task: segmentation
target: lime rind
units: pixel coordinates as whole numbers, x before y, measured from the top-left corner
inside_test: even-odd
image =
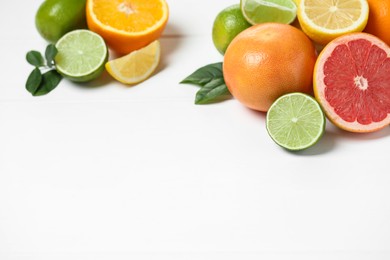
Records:
[[[246,19],[243,15],[241,11],[240,4],[234,4],[227,7],[218,13],[214,21],[212,29],[212,39],[215,46],[218,51],[223,55],[224,55],[228,46],[233,39],[241,32],[251,26],[251,25]]]
[[[267,113],[266,122],[266,126],[268,133],[275,143],[288,150],[295,151],[306,149],[312,146],[318,142],[324,134],[326,122],[325,116],[318,102],[312,97],[306,94],[300,93],[291,93],[282,96],[273,103]]]
[[[104,66],[108,58],[108,49],[102,37],[94,32],[87,30],[75,30],[64,35],[57,43],[56,46],[58,53],[55,58],[57,71],[72,80],[82,82],[92,80],[101,74],[104,70]]]
[[[289,24],[295,20],[297,13],[297,7],[295,3],[291,0],[241,0],[240,4],[242,13],[246,20],[253,25],[261,23],[270,22],[276,22],[280,23]]]

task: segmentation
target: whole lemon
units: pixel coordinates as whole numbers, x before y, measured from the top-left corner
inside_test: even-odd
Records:
[[[73,30],[78,29],[86,28],[86,0],[45,0],[40,6],[36,14],[35,19],[35,24],[38,31],[43,38],[48,41],[54,43],[58,40],[64,35],[68,32]]]

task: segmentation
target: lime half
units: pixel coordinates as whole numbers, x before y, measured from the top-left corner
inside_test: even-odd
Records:
[[[297,7],[293,0],[241,0],[241,10],[246,20],[253,25],[261,23],[270,22],[275,22],[280,23],[289,24],[295,20],[297,12]]]
[[[324,134],[326,121],[323,111],[317,101],[312,97],[308,95],[300,93],[291,93],[282,96],[273,103],[267,113],[266,122],[267,131],[273,140],[279,145],[289,150],[302,150],[310,147],[316,143],[322,136]]]
[[[104,69],[105,64],[108,59],[108,49],[102,37],[92,31],[86,30],[75,30],[66,34],[57,42],[56,47],[58,51],[55,60],[57,71],[65,77],[73,81],[80,82],[85,82],[90,81],[100,76]]]

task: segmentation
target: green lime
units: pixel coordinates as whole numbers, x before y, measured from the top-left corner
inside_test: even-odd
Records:
[[[280,97],[272,104],[267,113],[266,120],[266,124],[267,130],[272,139],[279,145],[289,150],[302,150],[310,147],[316,143],[322,136],[324,134],[326,121],[323,111],[317,101],[311,96],[301,93],[289,93]]]
[[[242,15],[239,4],[235,4],[224,9],[217,15],[214,21],[212,31],[212,36],[213,42],[217,50],[223,55],[225,52],[228,46],[235,36],[247,28],[251,26]]]
[[[241,10],[243,14],[247,21],[253,25],[261,23],[270,22],[275,22],[280,23],[289,24],[295,20],[297,11],[297,7],[293,0],[240,0]]]
[[[73,81],[80,82],[86,82],[97,78],[104,71],[105,65],[108,59],[108,49],[102,37],[91,31],[82,29],[80,30],[75,30],[64,35],[56,44],[58,52],[55,58],[56,70],[65,77]]]
[[[86,21],[86,0],[45,0],[40,6],[36,14],[35,19],[35,24],[38,31],[43,38],[48,41],[53,43],[57,41],[65,34],[70,31],[77,29],[87,28]]]

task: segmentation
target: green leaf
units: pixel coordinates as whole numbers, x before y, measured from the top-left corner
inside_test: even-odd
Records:
[[[204,104],[208,103],[212,101],[215,101],[224,96],[229,95],[230,95],[230,93],[223,79],[224,78],[216,78],[211,81],[205,85],[197,92],[195,100],[195,104]]]
[[[29,51],[26,55],[26,59],[28,62],[30,64],[36,67],[39,67],[44,66],[44,59],[40,52],[36,51],[32,50],[34,51]]]
[[[36,67],[30,74],[27,80],[26,84],[26,88],[30,93],[34,95],[38,89],[42,81],[42,75],[39,68]]]
[[[39,96],[47,94],[57,87],[57,86],[63,78],[61,74],[60,74],[55,70],[51,70],[43,74],[42,81],[39,87],[35,93],[32,94],[35,96]]]
[[[58,52],[57,48],[53,44],[49,44],[46,49],[45,51],[45,55],[47,66],[52,67],[54,64],[54,59]]]
[[[208,83],[215,79],[219,78],[223,78],[222,66],[222,62],[220,62],[216,63],[210,64],[200,68],[180,82],[180,83],[184,83],[195,84],[200,86],[204,86]]]
[[[195,100],[195,104],[204,104],[217,101],[225,96],[230,95],[230,93],[226,85],[224,80],[222,66],[222,62],[210,64],[200,68],[179,83],[184,83],[195,84],[201,86],[201,89],[197,92]]]

